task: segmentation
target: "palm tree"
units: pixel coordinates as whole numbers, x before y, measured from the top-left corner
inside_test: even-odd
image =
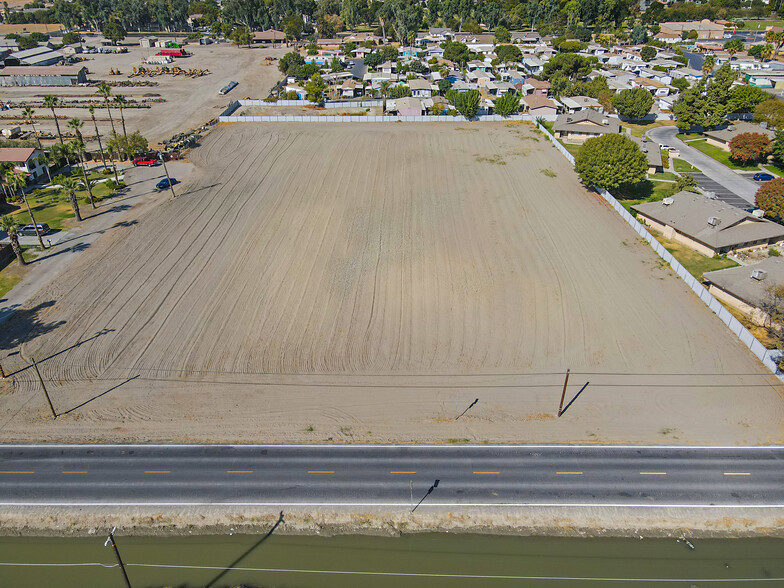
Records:
[[[77,221],[82,221],[76,194],[78,186],[77,181],[71,176],[65,177],[67,176],[60,175],[54,179],[60,184],[62,192],[67,195],[75,215]]]
[[[768,60],[772,57],[773,53],[773,45],[770,43],[766,43],[763,47],[760,53],[760,57],[763,62]]]
[[[18,229],[20,225],[16,219],[9,215],[4,215],[0,220],[0,228],[7,233],[13,250],[18,260],[21,265],[26,265],[26,261],[24,259],[21,246],[20,247],[19,240]]]
[[[3,193],[7,202],[10,199],[11,193],[9,193],[9,187],[6,181],[6,174],[11,171],[13,167],[11,163],[7,162],[2,162],[0,165],[0,184],[2,184]]]
[[[44,165],[50,184],[52,183],[52,179],[50,169],[50,159],[46,152],[42,150],[41,155],[40,153],[36,159],[37,163]]]
[[[24,118],[29,121],[36,139],[37,143],[39,149],[42,149],[41,143],[35,128],[35,124],[33,121],[33,116],[35,111],[30,107],[26,106],[22,112]]]
[[[84,123],[76,117],[75,117],[68,120],[67,125],[70,128],[75,132],[78,141],[83,142],[83,138],[81,133],[81,129]]]
[[[114,125],[113,120],[109,106],[110,98],[112,91],[110,86],[103,81],[97,88],[97,93],[104,98],[106,105],[112,128],[112,132],[116,134],[116,131]]]
[[[88,179],[86,172],[86,166],[84,156],[86,148],[83,142],[76,140],[69,143],[72,152],[77,155],[80,159],[83,176],[83,183],[87,190],[92,207],[95,209],[96,207],[92,191],[92,183]]]
[[[24,202],[27,208],[30,219],[34,227],[35,232],[40,244],[42,250],[46,248],[43,242],[42,237],[25,193],[24,188],[27,184],[27,180],[25,175],[21,173],[10,171],[6,177],[6,181],[15,188],[19,190],[20,197]]]
[[[63,138],[60,130],[59,123],[55,110],[55,107],[59,104],[59,100],[55,95],[49,94],[44,97],[43,102],[43,106],[46,108],[50,108],[52,112],[56,126],[59,139],[61,144],[64,144]]]
[[[382,113],[383,115],[386,111],[387,104],[386,100],[389,94],[391,86],[391,82],[387,80],[383,80],[380,84],[380,89],[383,99],[383,107]]]
[[[715,66],[715,55],[708,55],[703,59],[702,70],[704,75],[707,76],[712,72]]]
[[[122,95],[118,95],[113,98],[115,103],[119,109],[121,116],[124,137],[128,138],[127,137],[126,127],[124,119],[123,108],[128,105],[126,98]]]
[[[100,136],[97,125],[97,123],[94,112],[94,106],[91,104],[87,107],[93,121],[100,152],[103,165],[104,169],[107,168],[103,149]]]

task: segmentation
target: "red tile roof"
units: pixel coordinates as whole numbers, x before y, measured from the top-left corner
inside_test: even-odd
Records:
[[[35,151],[35,148],[0,148],[0,162],[23,163],[27,161]]]

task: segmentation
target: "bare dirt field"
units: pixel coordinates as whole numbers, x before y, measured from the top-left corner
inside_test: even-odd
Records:
[[[166,102],[152,103],[150,109],[125,109],[124,113],[128,132],[139,130],[149,141],[156,143],[169,138],[176,133],[195,128],[217,117],[231,102],[244,97],[264,98],[282,75],[275,65],[262,65],[266,56],[278,57],[286,53],[286,48],[238,48],[227,43],[203,46],[190,44],[185,47],[192,56],[177,60],[167,67],[179,66],[184,69],[209,69],[211,73],[198,78],[192,77],[166,75],[130,78],[158,82],[158,86],[113,87],[114,94],[121,94],[130,100],[159,97],[164,98]],[[84,54],[88,60],[81,63],[89,69],[89,80],[126,81],[134,67],[142,66],[142,59],[155,54],[159,49],[140,48],[137,39],[127,39],[129,52],[125,54]],[[60,96],[64,101],[83,100],[90,96],[100,101],[94,87],[3,87],[3,98],[15,104],[25,101],[41,104],[44,96],[50,93]],[[64,122],[69,118],[78,117],[85,121],[83,132],[89,138],[95,134],[86,108],[65,108],[56,110],[63,131],[67,130]],[[49,110],[38,105],[35,120],[38,131],[55,133],[55,126]],[[99,130],[102,135],[110,135],[111,125],[106,110],[100,108],[95,110],[99,121]],[[1,125],[22,124],[21,107],[3,114],[17,116],[3,120]],[[218,90],[232,80],[239,82],[239,86],[226,96],[218,96]],[[113,107],[112,112],[117,130],[120,133],[119,113]],[[97,150],[97,143],[89,140],[88,147]],[[122,75],[110,75],[110,70],[119,70]],[[21,125],[28,131],[30,125]]]
[[[353,441],[575,441],[673,443],[771,443],[784,439],[784,404],[781,385],[597,195],[587,192],[553,147],[524,124],[483,123],[441,124],[268,124],[220,125],[190,155],[197,169],[182,195],[140,216],[136,224],[101,236],[71,267],[0,327],[0,362],[8,373],[23,369],[1,384],[0,439],[5,440]],[[36,357],[60,416],[53,422],[33,371],[24,367]],[[566,368],[572,368],[567,401],[590,382],[561,419],[555,418]],[[454,419],[476,399],[480,401],[458,420]]]

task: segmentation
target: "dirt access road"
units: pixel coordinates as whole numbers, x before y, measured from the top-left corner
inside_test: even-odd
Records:
[[[0,436],[3,440],[349,441],[454,442],[459,440],[742,444],[781,442],[784,419],[781,386],[601,199],[582,188],[570,167],[545,140],[524,124],[270,124],[221,125],[190,155],[197,171],[178,199],[161,203],[126,230],[106,233],[60,277],[6,322],[0,334],[0,361],[8,372],[22,369],[31,356],[38,358],[60,416],[53,423],[33,372],[27,368],[2,384]],[[565,368],[572,368],[568,398],[591,382],[562,418],[555,419]],[[480,401],[458,420],[454,419],[476,399]]]

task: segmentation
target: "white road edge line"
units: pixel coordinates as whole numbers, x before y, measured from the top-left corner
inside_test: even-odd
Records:
[[[127,447],[158,448],[265,448],[288,449],[309,448],[332,449],[351,449],[362,448],[385,449],[438,449],[449,450],[474,449],[553,449],[590,448],[597,449],[644,449],[648,450],[667,449],[694,450],[742,450],[747,451],[784,450],[784,445],[737,446],[679,445],[623,445],[601,444],[454,444],[447,445],[439,444],[321,444],[146,444],[142,443],[118,444],[61,443],[11,444],[0,443],[0,451],[5,448],[31,448],[35,449],[56,448],[73,448],[114,449]]]
[[[301,507],[410,507],[409,502],[376,502],[358,503],[336,502],[179,502],[22,502],[8,502],[2,501],[0,506],[31,507],[89,507],[146,506],[153,507],[170,506],[174,507],[203,506],[219,506],[234,507],[238,506]],[[454,508],[483,507],[515,508],[526,507],[577,507],[646,508],[712,509],[784,509],[784,504],[765,505],[709,504],[704,505],[674,504],[651,504],[599,503],[430,503],[424,502],[420,508],[431,507],[450,507]]]

